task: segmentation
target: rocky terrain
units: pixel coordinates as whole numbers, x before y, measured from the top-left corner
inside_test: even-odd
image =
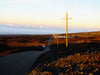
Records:
[[[43,51],[47,44],[49,39],[50,39],[51,35],[1,35],[0,38],[0,56],[4,56],[9,54],[17,52],[30,51]]]
[[[55,49],[49,52],[48,52],[41,56],[40,57],[37,61],[33,66],[31,69],[31,71],[27,74],[30,75],[99,75],[100,73],[100,45],[99,47],[100,43],[91,43],[89,44],[80,44],[79,47],[75,47],[67,48],[67,49],[63,47],[64,48],[59,48],[58,50],[56,49],[55,51]],[[54,47],[52,48],[51,46],[52,50]]]

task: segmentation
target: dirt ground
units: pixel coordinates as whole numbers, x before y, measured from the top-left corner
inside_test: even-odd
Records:
[[[51,35],[4,35],[2,36],[1,34],[0,39],[0,56],[3,56],[8,55],[12,53],[18,52],[29,51],[43,51],[47,44],[49,39],[50,39]]]
[[[52,40],[51,51],[48,52],[40,56],[37,61],[33,65],[28,74],[29,75],[100,75],[100,34],[93,34],[93,33],[92,31],[91,35],[88,33],[83,34],[88,36],[86,37],[84,37],[80,36],[82,37],[77,36],[79,37],[70,38],[68,39],[69,43],[69,45],[66,49],[65,44],[65,39],[58,39],[58,43],[59,43],[57,46],[57,39],[54,39]]]

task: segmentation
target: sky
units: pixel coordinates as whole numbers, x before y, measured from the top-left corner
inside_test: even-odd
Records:
[[[13,25],[20,26],[26,26],[39,27],[41,28],[46,27],[61,28],[61,29],[66,27],[66,21],[61,19],[66,17],[66,12],[68,13],[68,17],[73,19],[68,21],[68,26],[70,31],[73,30],[73,32],[79,32],[83,31],[83,32],[87,31],[100,30],[100,0],[0,0],[0,25],[4,25],[15,26]]]

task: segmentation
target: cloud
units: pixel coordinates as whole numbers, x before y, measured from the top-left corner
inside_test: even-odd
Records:
[[[6,0],[4,1],[0,1],[0,3],[5,3],[3,4],[10,3],[19,3],[32,2],[38,2],[49,1],[47,0]]]
[[[13,26],[13,24],[9,24],[9,26]]]
[[[40,26],[40,28],[43,28],[43,26]]]

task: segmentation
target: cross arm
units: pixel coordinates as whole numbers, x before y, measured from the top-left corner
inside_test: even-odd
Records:
[[[73,19],[71,18],[61,18],[62,20],[69,19]]]

